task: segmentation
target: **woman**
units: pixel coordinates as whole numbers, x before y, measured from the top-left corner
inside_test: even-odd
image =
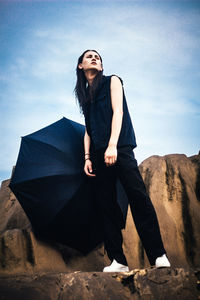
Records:
[[[129,271],[127,261],[122,248],[122,233],[118,222],[116,218],[117,212],[117,207],[115,195],[116,191],[115,186],[117,178],[119,178],[127,195],[135,225],[150,263],[158,268],[170,266],[162,240],[155,210],[149,197],[147,194],[144,183],[138,168],[137,161],[134,155],[133,149],[137,146],[134,131],[128,109],[124,92],[122,79],[118,76],[114,75],[107,76],[103,75],[103,69],[102,58],[96,50],[87,50],[79,57],[76,71],[77,75],[77,81],[75,89],[75,93],[79,103],[80,111],[84,114],[86,127],[84,139],[85,161],[84,171],[87,176],[91,177],[95,177],[97,203],[102,215],[102,220],[105,246],[108,256],[112,263],[103,269],[103,272],[112,272]]]

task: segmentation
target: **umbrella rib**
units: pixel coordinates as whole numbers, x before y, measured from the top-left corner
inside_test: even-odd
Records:
[[[24,137],[22,138],[25,139],[29,139],[35,142],[40,142],[42,144],[48,145],[50,147],[57,150],[58,151],[65,155],[67,154],[55,146],[53,146],[50,144],[46,142],[39,140],[37,140],[33,138],[26,136]],[[68,158],[71,160],[72,158],[73,157]]]

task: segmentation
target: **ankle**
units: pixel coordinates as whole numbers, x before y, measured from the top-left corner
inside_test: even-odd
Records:
[[[124,265],[124,266],[128,266],[128,264],[126,260],[121,260],[117,258],[113,258],[111,261],[111,263],[114,259],[117,263]]]

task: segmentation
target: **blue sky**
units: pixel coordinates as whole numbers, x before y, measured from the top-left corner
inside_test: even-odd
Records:
[[[76,81],[75,69],[78,57],[87,49],[95,49],[102,55],[105,75],[116,74],[123,79],[125,93],[135,132],[138,146],[134,150],[138,165],[145,159],[153,155],[163,155],[177,153],[182,153],[190,156],[198,153],[200,149],[200,19],[200,1],[140,1],[103,1],[9,1],[0,1],[0,177],[0,181],[10,178],[12,169],[16,162],[22,136],[34,132],[60,119],[64,116],[84,125],[84,117],[80,114],[73,91]]]

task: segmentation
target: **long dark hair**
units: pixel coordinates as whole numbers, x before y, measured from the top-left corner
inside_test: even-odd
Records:
[[[82,61],[85,53],[89,51],[93,51],[97,53],[99,56],[102,64],[102,59],[98,52],[95,50],[85,50],[78,59],[78,61],[76,69],[77,80],[76,85],[73,92],[75,92],[75,97],[78,102],[80,111],[80,113],[84,114],[84,111],[86,103],[92,99],[95,94],[95,92],[100,83],[102,79],[103,74],[103,70],[98,72],[93,81],[91,86],[88,86],[88,91],[87,93],[86,86],[87,80],[84,73],[83,69],[79,69],[78,66]]]

